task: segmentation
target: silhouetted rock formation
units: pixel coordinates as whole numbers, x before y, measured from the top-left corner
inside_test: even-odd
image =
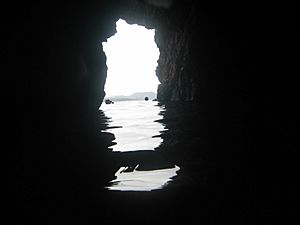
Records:
[[[105,102],[107,104],[114,104],[114,102],[109,99],[106,99]]]

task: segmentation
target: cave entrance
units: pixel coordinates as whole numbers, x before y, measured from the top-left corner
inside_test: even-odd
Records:
[[[121,19],[116,22],[116,27],[117,33],[102,43],[103,49],[106,55],[107,59],[106,63],[108,68],[105,89],[106,94],[105,103],[100,108],[107,119],[105,130],[113,134],[115,139],[112,144],[108,149],[125,158],[124,162],[115,174],[116,179],[112,180],[106,188],[110,190],[125,191],[148,191],[163,188],[177,173],[179,167],[175,165],[170,167],[169,163],[164,161],[156,150],[162,142],[161,133],[166,130],[164,124],[160,122],[163,118],[164,107],[155,101],[150,101],[156,98],[157,87],[159,83],[156,73],[157,61],[159,57],[159,50],[155,42],[155,30],[149,30],[142,26],[128,24],[126,21]],[[124,166],[127,160],[128,165]]]
[[[159,57],[159,50],[154,40],[155,33],[155,29],[150,30],[136,24],[130,25],[124,19],[119,19],[116,23],[116,34],[102,43],[104,51],[107,57],[107,65],[108,69],[105,87],[106,96],[104,99],[106,104],[101,104],[100,108],[110,120],[108,122],[109,126],[108,131],[114,134],[115,138],[115,144],[112,148],[113,151],[126,151],[149,150],[153,151],[161,143],[162,139],[157,137],[164,128],[163,124],[154,121],[162,119],[161,111],[164,110],[155,101],[157,89],[159,82],[156,73],[157,62]]]
[[[124,19],[119,19],[116,23],[116,29],[117,31],[115,35],[107,39],[107,42],[102,42],[103,49],[106,55],[107,59],[106,63],[108,68],[106,82],[105,86],[106,98],[110,98],[114,96],[129,96],[135,93],[148,92],[152,92],[156,94],[159,82],[155,72],[157,65],[157,61],[159,57],[159,50],[154,39],[155,33],[155,29],[147,29],[143,26],[140,26],[136,24],[130,25]]]

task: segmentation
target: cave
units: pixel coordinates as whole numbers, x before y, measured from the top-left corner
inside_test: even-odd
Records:
[[[265,224],[284,223],[298,212],[293,205],[297,200],[296,187],[298,165],[295,155],[298,143],[295,123],[298,117],[297,104],[298,85],[295,79],[298,70],[296,60],[298,42],[296,32],[297,7],[287,3],[271,4],[259,2],[231,4],[172,0],[113,0],[67,3],[46,2],[34,3],[21,3],[13,8],[12,14],[7,16],[7,23],[12,29],[10,52],[14,55],[11,67],[16,69],[16,120],[17,153],[12,161],[16,162],[16,173],[13,184],[16,198],[12,219],[16,219],[23,224],[128,224],[136,223],[211,224]],[[131,160],[132,166],[137,160],[148,158],[143,153],[132,158],[127,155],[113,154],[107,150],[114,138],[109,132],[99,132],[106,125],[104,116],[99,111],[99,105],[105,97],[104,87],[107,74],[106,58],[101,43],[116,33],[116,22],[120,17],[130,24],[137,24],[155,30],[155,41],[160,51],[156,75],[160,82],[156,98],[165,108],[163,123],[167,126],[170,132],[162,135],[164,143],[160,150],[163,157],[179,165],[181,169],[176,182],[168,188],[144,193],[127,192],[129,193],[109,192],[103,188],[114,175],[125,158]],[[11,90],[4,89],[9,96]]]

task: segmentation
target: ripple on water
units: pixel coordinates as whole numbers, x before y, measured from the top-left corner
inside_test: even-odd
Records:
[[[161,122],[163,118],[164,106],[158,106],[156,102],[142,101],[124,101],[113,104],[105,105],[101,106],[105,116],[111,118],[108,122],[107,132],[113,133],[115,137],[114,143],[117,143],[109,148],[114,152],[120,152],[122,155],[126,152],[137,152],[141,150],[154,151],[162,142],[161,133],[166,130],[165,127]],[[167,185],[177,174],[177,170],[181,169],[177,166],[165,168],[155,168],[151,170],[139,170],[139,164],[132,169],[130,166],[121,166],[115,174],[116,179],[112,180],[106,188],[109,190],[126,191],[149,191],[161,189]]]
[[[170,179],[177,175],[177,171],[180,169],[176,164],[174,168],[161,169],[145,171],[141,171],[137,170],[138,166],[132,171],[127,172],[128,167],[122,167],[114,174],[117,178],[111,181],[107,189],[111,190],[126,191],[149,191],[161,189],[169,183],[173,179]]]

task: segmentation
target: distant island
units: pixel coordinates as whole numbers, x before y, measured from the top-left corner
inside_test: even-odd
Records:
[[[114,102],[121,101],[127,101],[140,100],[144,100],[146,96],[150,100],[152,100],[156,98],[156,93],[154,92],[136,92],[131,95],[127,96],[124,95],[112,96],[105,97],[105,100],[109,99],[110,100]]]

